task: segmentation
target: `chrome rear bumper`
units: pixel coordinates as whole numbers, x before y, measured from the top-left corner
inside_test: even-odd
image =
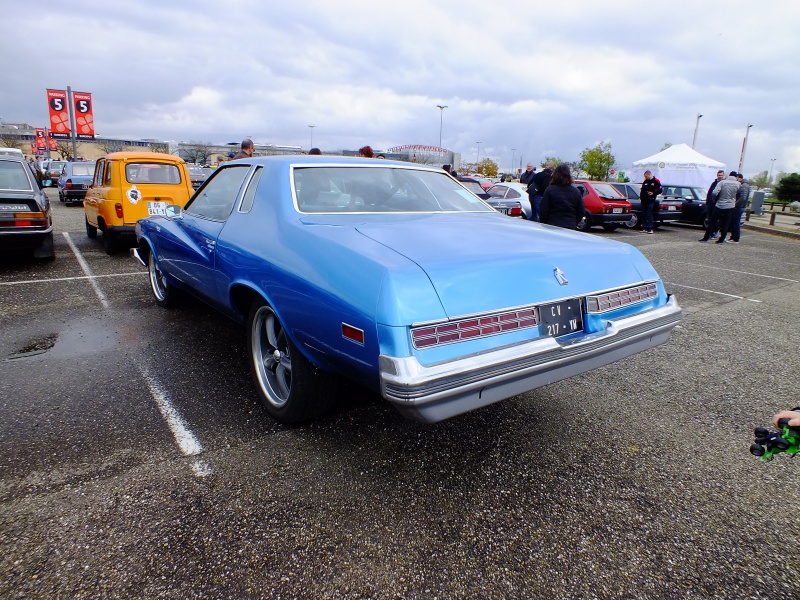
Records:
[[[597,368],[666,342],[671,331],[680,321],[682,312],[674,297],[670,296],[666,305],[656,309],[610,321],[604,331],[562,341],[549,337],[451,361],[424,366],[414,357],[398,358],[381,355],[379,361],[382,395],[406,416],[432,423],[520,394],[550,383]]]

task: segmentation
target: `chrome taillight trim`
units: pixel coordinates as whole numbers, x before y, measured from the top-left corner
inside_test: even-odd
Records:
[[[658,288],[656,283],[649,283],[641,285],[614,291],[586,296],[586,312],[590,314],[602,313],[622,307],[646,301],[658,297]]]

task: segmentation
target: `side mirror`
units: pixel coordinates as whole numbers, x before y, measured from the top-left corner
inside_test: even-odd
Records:
[[[168,205],[165,210],[167,218],[178,219],[183,219],[183,212],[182,208],[178,205]]]

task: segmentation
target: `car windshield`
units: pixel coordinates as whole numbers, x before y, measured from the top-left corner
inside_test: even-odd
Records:
[[[129,183],[140,184],[180,184],[181,180],[181,176],[180,171],[176,165],[160,163],[151,163],[138,162],[126,164],[125,169],[126,179]]]
[[[26,167],[22,162],[3,160],[0,163],[0,189],[5,190],[24,190],[28,191],[32,189],[30,180],[25,173]]]
[[[72,176],[93,176],[94,172],[95,163],[88,163],[86,164],[72,164]]]
[[[410,213],[427,212],[493,212],[493,209],[465,189],[447,173],[409,168],[360,166],[356,167],[294,167],[293,172],[294,191],[298,210],[307,213],[347,212],[351,213],[378,212]]]

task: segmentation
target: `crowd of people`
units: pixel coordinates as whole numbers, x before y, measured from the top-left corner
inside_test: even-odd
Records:
[[[741,219],[746,208],[750,192],[750,186],[741,173],[732,170],[726,178],[723,170],[719,170],[714,182],[710,185],[706,198],[706,206],[708,218],[708,224],[704,236],[698,241],[705,242],[717,238],[716,244],[729,243],[739,244],[741,232]]]

